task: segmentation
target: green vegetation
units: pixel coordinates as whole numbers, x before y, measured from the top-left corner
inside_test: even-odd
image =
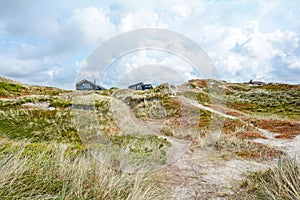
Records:
[[[172,92],[168,84],[163,84],[153,89],[144,91],[134,91],[131,96],[127,98],[129,102],[130,107],[134,110],[136,117],[141,118],[163,119],[173,117],[178,117],[180,114],[180,101],[171,98]]]
[[[154,179],[149,179],[146,175],[140,174],[132,174],[121,173],[112,169],[108,169],[95,160],[87,153],[82,153],[72,158],[66,155],[64,148],[59,147],[56,143],[50,143],[42,146],[41,151],[37,151],[32,154],[27,152],[24,157],[24,152],[34,149],[41,149],[30,143],[30,147],[25,144],[20,146],[20,150],[6,156],[0,160],[0,199],[92,199],[166,199],[169,195],[163,187],[159,187],[159,182]]]
[[[268,138],[256,127],[277,133],[275,138],[292,138],[299,134],[299,102],[300,92],[299,87],[283,84],[269,84],[262,86],[250,86],[246,84],[232,84],[209,80],[193,80],[183,85],[179,92],[174,96],[171,85],[163,84],[153,89],[145,91],[119,90],[115,88],[103,91],[75,92],[67,94],[66,91],[54,88],[23,85],[19,83],[0,78],[0,138],[0,199],[169,199],[170,195],[165,184],[166,174],[159,178],[160,172],[149,174],[128,174],[117,171],[127,164],[150,163],[154,165],[166,165],[168,156],[179,150],[172,146],[170,141],[176,145],[176,139],[183,144],[191,142],[190,151],[186,156],[193,155],[204,146],[210,129],[219,132],[216,127],[223,127],[221,135],[213,149],[220,160],[238,159],[263,162],[285,155],[282,151],[253,141],[257,138]],[[299,199],[299,166],[293,161],[284,159],[279,161],[277,167],[253,173],[243,182],[239,193],[248,193],[240,195],[255,199]],[[195,107],[192,103],[181,101],[177,96],[184,96],[217,110],[225,109],[227,114],[238,116],[231,119],[216,113]],[[94,150],[102,150],[108,152],[114,169],[109,169],[97,161],[90,154]],[[118,117],[127,119],[128,115],[136,117],[121,124],[114,115],[115,109],[123,113]],[[123,102],[115,103],[116,109],[111,106],[110,95]],[[90,139],[90,143],[84,145],[79,136]],[[78,119],[72,115],[76,110],[83,117]],[[186,159],[184,165],[192,164],[192,169],[196,164]],[[227,99],[228,108],[218,102]],[[177,177],[192,175],[180,171]],[[79,97],[77,102],[73,102],[72,94]],[[147,124],[153,125],[152,129],[145,128]],[[82,126],[83,133],[79,134],[78,128]],[[128,131],[121,131],[123,125]],[[223,88],[226,94],[224,99]],[[90,119],[94,122],[87,123]],[[145,133],[140,130],[150,131]]]
[[[294,91],[299,90],[300,86],[298,85],[281,84],[279,83],[271,83],[261,86],[256,86],[253,88],[259,88],[270,91]]]
[[[0,82],[0,97],[4,97],[14,95],[20,95],[23,90],[26,89],[26,88],[16,84],[12,83]]]
[[[193,99],[198,101],[198,102],[204,105],[206,105],[210,103],[211,101],[211,97],[209,91],[208,92],[200,91],[193,91],[187,90],[189,91],[179,92],[176,94],[182,96],[189,98],[189,99]]]
[[[8,98],[11,97],[17,97],[27,95],[34,95],[32,94],[39,95],[49,95],[54,96],[52,95],[57,95],[61,92],[68,92],[57,88],[48,87],[36,86],[29,86],[21,84],[11,80],[0,77],[0,97]]]
[[[9,95],[0,101],[0,199],[47,199],[51,198],[58,199],[164,199],[169,198],[169,193],[160,186],[162,181],[147,174],[128,174],[107,168],[94,159],[81,141],[72,118],[72,112],[69,108],[73,105],[69,96],[52,96],[59,94],[50,88],[43,88],[37,86],[26,88],[13,83],[6,83],[2,85],[16,86],[15,93],[12,92],[13,88],[3,88]],[[120,136],[110,109],[109,101],[96,99],[95,106],[96,115],[100,123],[100,128],[118,149],[129,149],[129,155],[134,159],[144,160],[158,152],[158,161],[162,164],[166,164],[166,149],[171,145],[168,141],[153,135],[142,138],[131,135]],[[48,110],[47,108],[24,106],[25,103],[37,104],[42,103],[48,103],[50,107],[54,106],[55,110]],[[97,93],[101,95],[111,95],[114,89]],[[23,96],[17,99],[11,97]],[[36,92],[40,95],[31,95]]]
[[[244,199],[261,199],[284,200],[293,200],[300,199],[300,167],[297,161],[290,158],[279,158],[277,165],[266,170],[262,171],[255,172],[250,174],[246,180],[241,184],[241,187],[245,193],[239,194],[239,196],[244,196]]]
[[[296,118],[300,116],[300,90],[299,86],[281,85],[270,84],[262,86],[253,86],[249,91],[249,85],[246,92],[240,89],[232,93],[227,95],[227,106],[231,108],[235,109],[251,114],[255,113],[258,114],[268,114],[266,115],[274,114],[278,115],[292,118]]]
[[[50,105],[51,107],[60,108],[67,108],[72,106],[72,102],[71,99],[64,99],[56,98],[52,98],[50,102],[51,102]]]
[[[116,145],[123,149],[128,149],[130,154],[133,158],[137,158],[146,159],[154,154],[159,153],[159,158],[161,162],[166,163],[166,149],[171,146],[171,144],[167,139],[159,138],[159,137],[155,135],[137,136],[131,135],[127,135],[125,136],[117,136],[112,139],[112,142]]]
[[[212,120],[212,113],[209,111],[203,110],[199,110],[199,127],[201,130],[205,130],[209,128],[211,124],[210,124]]]
[[[53,141],[69,143],[80,143],[80,139],[73,124],[71,120],[71,113],[69,110],[61,111],[53,110],[55,111],[41,110],[21,110],[17,109],[15,110],[11,109],[7,111],[0,111],[0,119],[1,123],[0,130],[0,136],[10,139],[15,140],[22,140],[29,139],[33,142]]]
[[[237,157],[250,160],[254,160],[258,161],[269,160],[273,158],[276,158],[281,155],[285,154],[281,151],[265,145],[251,141],[245,141],[235,136],[222,136],[217,142],[215,145],[216,150],[219,152],[219,155],[225,158]]]
[[[26,96],[17,98],[7,98],[4,100],[0,100],[0,109],[5,110],[10,109],[14,109],[21,108],[21,105],[25,103],[33,103],[50,102],[55,101],[55,98],[47,95],[30,95]]]
[[[226,91],[227,94],[231,94],[237,92],[246,92],[251,90],[250,86],[248,85],[250,84],[244,84],[230,83],[232,84],[227,84]]]
[[[131,152],[136,152],[147,153],[152,152],[158,149],[164,149],[167,147],[171,146],[171,143],[166,140],[168,139],[163,138],[163,139],[158,137],[157,135],[148,135],[142,136],[136,135],[138,136],[130,135],[124,135],[120,136],[116,136],[112,139],[113,143],[121,147],[125,147],[123,146],[129,147]]]

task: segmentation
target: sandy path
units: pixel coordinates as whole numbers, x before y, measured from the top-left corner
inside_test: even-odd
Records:
[[[205,106],[201,104],[200,104],[195,100],[190,99],[182,96],[178,96],[177,98],[193,106],[204,110],[209,111],[216,114],[226,118],[233,119],[238,119],[237,117],[226,114],[214,109],[210,107]]]
[[[188,153],[182,156],[174,166],[179,169],[175,174],[183,180],[176,189],[178,190],[177,194],[179,198],[177,199],[227,199],[227,195],[231,194],[230,186],[232,181],[237,180],[241,180],[245,172],[258,170],[268,167],[264,164],[244,160],[214,161],[203,159],[199,160],[200,154],[188,152]],[[265,144],[278,149],[282,150],[292,157],[297,157],[300,161],[300,135],[292,139],[275,139],[275,134],[267,130],[256,127],[238,117],[229,115],[221,112],[209,107],[200,104],[196,101],[181,96],[177,98],[198,108],[206,110],[226,118],[233,119],[238,119],[247,124],[252,126],[266,137],[266,139],[256,139],[253,141]]]
[[[161,171],[170,174],[172,178],[167,181],[167,187],[169,187],[173,194],[173,199],[227,199],[232,193],[233,184],[237,181],[242,180],[244,173],[261,169],[268,167],[264,164],[251,161],[241,160],[235,159],[227,161],[216,159],[216,156],[212,155],[204,155],[208,152],[192,151],[189,148],[189,142],[185,140],[161,135],[159,131],[162,126],[161,122],[153,120],[146,121],[136,118],[134,113],[128,106],[124,107],[118,105],[118,113],[122,107],[122,119],[126,118],[125,123],[121,126],[132,127],[129,129],[141,132],[145,132],[155,134],[170,141],[173,146],[167,151],[168,159],[168,166]],[[300,155],[300,136],[292,140],[279,140],[274,138],[274,134],[266,130],[254,127],[264,135],[268,139],[258,139],[254,141],[263,143],[286,151],[289,155],[296,154]],[[209,107],[200,104],[196,101],[181,96],[177,98],[195,107],[206,110],[226,118],[233,119],[241,119],[237,117],[226,114]],[[250,123],[241,120],[248,124]]]
[[[189,99],[185,97],[178,97],[178,98],[198,108],[206,110],[219,115],[226,118],[233,119],[238,119],[245,123],[250,125],[253,127],[261,133],[267,138],[265,139],[256,139],[253,141],[260,143],[268,145],[272,147],[280,149],[287,153],[288,155],[292,157],[297,157],[300,161],[300,135],[292,139],[279,139],[275,138],[276,134],[264,129],[259,128],[245,121],[238,117],[229,115],[221,112],[209,107],[201,105],[197,101]]]
[[[167,187],[169,187],[173,194],[173,199],[227,199],[227,197],[233,193],[231,189],[231,182],[239,181],[242,180],[243,174],[248,171],[261,169],[266,165],[255,162],[240,160],[233,160],[227,161],[216,159],[217,155],[208,155],[213,152],[199,151],[191,151],[189,148],[190,142],[185,140],[161,135],[159,131],[162,126],[162,122],[153,120],[146,121],[136,118],[134,112],[127,107],[128,110],[123,112],[130,119],[134,126],[138,126],[139,131],[145,131],[150,132],[168,140],[173,145],[168,151],[168,166],[161,171],[170,174],[172,178],[167,182]],[[201,109],[204,109],[231,119],[236,119],[236,117],[225,114],[210,108],[184,98],[183,101],[188,101],[192,105]]]

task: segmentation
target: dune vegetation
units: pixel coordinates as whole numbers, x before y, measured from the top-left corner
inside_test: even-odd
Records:
[[[0,199],[173,199],[181,195],[183,199],[197,198],[188,195],[193,191],[204,198],[216,197],[234,199],[241,199],[246,196],[250,199],[299,199],[299,163],[288,157],[287,152],[279,146],[264,143],[270,141],[276,144],[286,140],[292,141],[300,134],[299,109],[300,87],[284,84],[269,84],[261,86],[250,86],[246,84],[228,83],[211,80],[192,80],[177,87],[167,84],[163,84],[151,90],[143,91],[122,90],[115,88],[103,91],[67,91],[51,87],[29,86],[0,77]],[[146,162],[154,152],[158,152],[159,162],[164,168],[150,173],[124,172],[119,168],[120,162],[112,167],[101,162],[91,154],[90,147],[95,147],[98,140],[96,133],[92,138],[93,143],[87,145],[79,130],[73,112],[79,110],[89,115],[92,108],[98,127],[90,127],[89,131],[101,131],[116,150],[121,149],[130,156]],[[223,186],[214,186],[214,191],[209,190],[210,182],[202,182],[205,178],[206,172],[195,172],[195,169],[204,170],[202,160],[196,161],[194,157],[202,158],[201,150],[207,148],[207,141],[210,131],[220,131],[216,142],[212,144],[210,153],[204,158],[210,163],[220,165],[232,160],[261,165],[268,165],[266,169],[238,175],[244,178],[233,185],[228,179],[228,190],[220,192]],[[114,115],[115,111],[109,99],[113,97],[121,103],[118,109],[125,106],[129,112],[122,117],[133,119],[125,126],[137,125],[143,127],[150,126],[151,128],[124,131]],[[170,164],[168,159],[180,153],[181,157],[176,164]],[[74,103],[73,96],[83,96],[83,103]],[[87,96],[95,100],[92,105],[85,104]],[[200,191],[190,183],[192,182],[206,189]],[[274,160],[279,158],[278,163],[274,165]],[[105,148],[99,144],[99,148]]]

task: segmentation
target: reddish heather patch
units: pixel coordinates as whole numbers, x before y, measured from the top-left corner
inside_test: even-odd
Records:
[[[227,110],[226,113],[227,115],[236,116],[234,117],[239,117],[244,116],[244,113],[238,111],[232,110]]]
[[[25,109],[30,109],[35,108],[33,106],[23,105],[22,107]]]
[[[254,142],[249,142],[245,144],[245,148],[240,149],[235,152],[238,156],[248,159],[258,160],[259,161],[268,160],[272,158],[275,158],[281,155],[284,155],[284,152],[280,150],[275,149],[263,144]],[[247,147],[248,145],[248,149]]]
[[[242,131],[240,132],[239,132],[236,134],[237,136],[242,138],[243,139],[258,139],[256,138],[268,139],[260,133],[256,131]]]
[[[252,123],[260,128],[268,130],[275,133],[279,133],[279,135],[276,135],[275,138],[286,138],[290,139],[295,137],[295,136],[300,134],[300,121],[289,121],[285,120],[265,119],[259,119],[261,120],[253,119],[245,119],[249,122]]]
[[[244,123],[241,121],[240,120],[226,119],[224,123],[223,129],[223,133],[226,134],[232,134],[236,129],[237,128],[245,128],[245,123]]]
[[[200,79],[192,79],[194,80],[190,80],[190,83],[195,86],[202,87],[207,87],[206,80]]]
[[[284,134],[280,134],[275,136],[275,138],[280,139],[292,139],[297,135],[293,134],[288,133]]]
[[[225,105],[215,104],[210,104],[209,107],[210,107],[221,112],[225,113],[225,114],[238,117],[245,116],[245,114],[241,112],[236,110],[230,109],[229,108],[224,106]]]
[[[200,123],[198,119],[196,119],[192,120],[188,118],[184,117],[180,117],[182,118],[170,118],[165,120],[164,123],[165,126],[176,129],[180,127],[183,128],[189,129],[190,128],[197,128],[199,125],[199,123],[204,124],[204,123],[209,125],[210,123],[210,121],[206,122],[202,121]]]

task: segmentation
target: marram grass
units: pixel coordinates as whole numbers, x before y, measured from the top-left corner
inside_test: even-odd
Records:
[[[44,150],[33,156],[28,152],[28,144],[23,143],[16,151],[1,156],[0,165],[0,199],[166,199],[170,196],[159,184],[159,180],[155,181],[149,174],[128,174],[105,167],[91,157],[87,152],[79,153],[75,156],[69,154],[63,146],[58,146],[57,143],[48,143],[43,145]]]
[[[273,200],[300,200],[300,165],[298,161],[294,159],[284,157],[286,158],[279,158],[277,165],[266,170],[251,173],[245,181],[241,184],[242,194],[238,194],[238,199],[250,199]]]

